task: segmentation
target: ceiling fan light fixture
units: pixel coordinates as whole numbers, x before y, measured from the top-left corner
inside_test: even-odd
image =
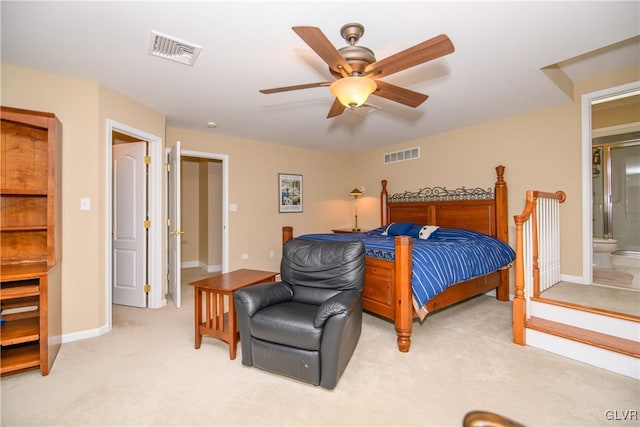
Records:
[[[330,89],[331,93],[336,96],[342,105],[349,108],[354,108],[360,106],[365,103],[369,95],[375,91],[377,87],[376,83],[372,79],[365,77],[346,77],[335,81],[331,84]]]

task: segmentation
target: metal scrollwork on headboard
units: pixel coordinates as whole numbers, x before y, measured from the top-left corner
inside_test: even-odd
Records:
[[[402,193],[395,193],[388,196],[388,203],[420,202],[431,201],[469,200],[489,200],[494,198],[494,192],[492,188],[483,189],[479,187],[473,188],[469,188],[462,187],[452,190],[442,187],[424,187],[415,192],[406,191]]]

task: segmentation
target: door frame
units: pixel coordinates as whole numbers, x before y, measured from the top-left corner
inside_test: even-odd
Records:
[[[221,274],[229,272],[229,261],[228,252],[229,242],[228,225],[229,199],[228,197],[229,155],[196,151],[188,150],[181,148],[181,157],[187,157],[207,159],[220,160],[222,164],[222,237]],[[164,192],[165,200],[168,200],[168,185],[165,185]],[[165,241],[165,254],[168,253],[168,240],[169,236],[167,235]],[[165,263],[164,277],[167,278],[168,268],[168,264]],[[165,148],[165,162],[171,147]],[[168,206],[165,218],[168,219]]]
[[[106,226],[104,231],[105,235],[105,266],[106,286],[105,305],[107,331],[112,330],[112,281],[113,257],[112,230],[113,226],[112,215],[112,181],[113,177],[112,164],[112,135],[115,131],[149,142],[149,155],[152,160],[149,166],[149,185],[148,192],[149,204],[148,208],[151,225],[149,229],[149,240],[148,261],[149,275],[148,279],[151,287],[148,297],[148,308],[159,308],[165,305],[166,301],[163,291],[165,287],[166,277],[161,274],[167,268],[163,262],[163,238],[164,226],[163,193],[162,189],[164,164],[163,147],[163,138],[107,118],[106,124],[105,164],[106,180],[104,199]]]
[[[582,167],[582,237],[583,244],[582,253],[582,283],[591,285],[593,277],[592,266],[593,261],[592,244],[592,214],[592,171],[591,167],[592,123],[591,110],[592,102],[597,100],[604,99],[617,95],[640,90],[640,81],[633,82],[589,93],[583,94],[581,98],[581,117],[582,155],[581,159]]]

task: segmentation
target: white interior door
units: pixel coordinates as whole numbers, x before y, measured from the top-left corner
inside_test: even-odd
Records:
[[[181,207],[180,179],[181,173],[180,167],[181,163],[181,144],[178,140],[168,155],[168,163],[169,167],[168,176],[168,200],[169,220],[168,229],[169,233],[168,240],[168,246],[169,250],[168,259],[168,293],[173,300],[176,308],[181,308],[181,236],[183,233],[181,229],[180,206]]]
[[[144,222],[146,218],[145,202],[146,198],[146,179],[144,158],[146,153],[146,146],[145,142],[130,143],[113,145],[113,163],[112,167],[113,181],[113,228],[112,232],[113,240],[113,264],[112,303],[138,307],[146,307],[146,295],[144,291],[146,258],[145,231]]]

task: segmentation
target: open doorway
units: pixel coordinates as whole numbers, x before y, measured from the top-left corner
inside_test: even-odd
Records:
[[[592,142],[593,138],[592,119],[592,105],[596,102],[610,99],[616,96],[626,95],[640,91],[640,81],[636,81],[631,83],[594,92],[582,95],[581,111],[582,133],[582,207],[583,216],[582,221],[583,226],[582,233],[583,248],[582,255],[583,262],[582,271],[582,277],[583,283],[589,284],[593,283],[593,211],[592,207],[593,189],[593,157]]]
[[[107,134],[105,148],[105,172],[106,170],[104,199],[105,231],[105,296],[106,332],[112,329],[112,315],[114,272],[114,244],[113,240],[114,224],[113,181],[114,177],[112,148],[118,139],[125,144],[134,143],[144,141],[147,160],[142,157],[141,162],[150,161],[145,169],[148,178],[137,181],[143,185],[147,185],[145,198],[146,202],[145,227],[145,241],[144,256],[137,257],[135,268],[143,268],[146,272],[142,291],[145,295],[145,303],[148,308],[159,308],[166,304],[165,296],[165,280],[163,276],[164,267],[163,235],[164,231],[163,196],[163,167],[164,163],[162,153],[163,141],[161,137],[148,133],[122,123],[107,119]]]
[[[223,235],[223,160],[215,158],[192,157],[182,153],[181,160],[181,210],[181,250],[180,277],[181,294],[180,299],[182,305],[191,306],[193,299],[193,291],[188,283],[218,274],[223,271],[223,247],[222,243]]]
[[[227,209],[228,155],[181,150],[181,144],[178,140],[173,147],[167,150],[169,166],[167,177],[167,197],[168,205],[167,238],[168,294],[177,308],[182,307],[182,297],[185,281],[182,277],[182,268],[191,268],[209,275],[228,271],[228,226]]]
[[[222,170],[222,160],[182,155],[181,169],[182,173],[181,186],[181,214],[183,235],[181,252],[182,256],[181,268],[192,268],[197,267],[208,273],[222,272],[222,212],[222,185],[223,181]]]
[[[147,261],[148,277],[147,308],[161,308],[167,304],[167,247],[165,238],[167,233],[166,221],[167,217],[165,201],[167,200],[166,173],[166,157],[162,138],[116,121],[107,118],[104,154],[106,175],[105,180],[104,206],[105,224],[105,305],[106,321],[104,332],[111,331],[113,322],[113,297],[112,293],[113,273],[113,207],[112,194],[113,170],[112,166],[113,156],[112,150],[114,134],[128,142],[145,141],[149,160],[146,198],[149,223],[147,252],[145,257]],[[224,273],[228,270],[228,155],[182,150],[182,154],[189,157],[212,160],[219,162],[221,177],[221,237],[216,243],[221,246],[219,270]]]

